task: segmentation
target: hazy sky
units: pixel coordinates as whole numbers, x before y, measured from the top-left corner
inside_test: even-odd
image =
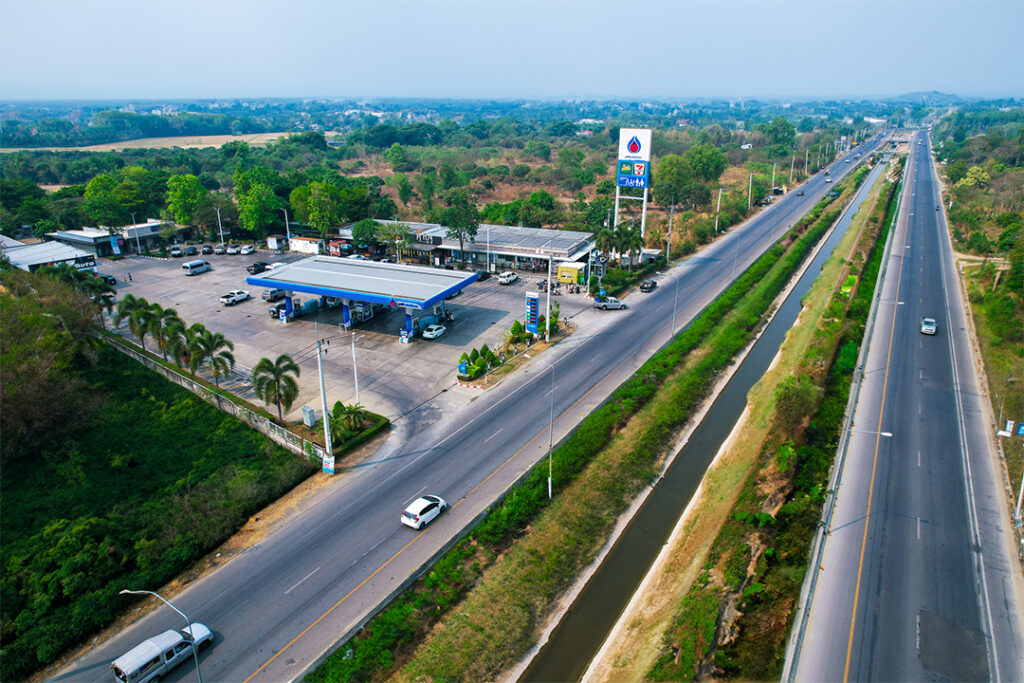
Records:
[[[938,2],[863,0],[859,1],[715,2],[621,0],[617,2],[516,0],[512,1],[178,0],[0,0],[0,99],[93,99],[262,97],[619,98],[764,97],[871,97],[934,90],[967,96],[1024,96],[1024,0]]]

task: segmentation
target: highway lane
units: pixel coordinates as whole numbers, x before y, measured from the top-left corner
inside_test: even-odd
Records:
[[[543,363],[531,363],[454,415],[437,420],[432,405],[421,407],[422,423],[412,414],[403,437],[390,439],[367,465],[345,471],[341,480],[254,546],[182,592],[173,600],[178,607],[215,630],[216,642],[200,661],[207,680],[283,680],[295,678],[345,634],[357,627],[381,601],[411,580],[516,479],[546,454],[551,372]],[[667,274],[653,294],[632,296],[629,311],[588,311],[592,333],[560,343],[542,358],[555,366],[555,439],[561,438],[670,337],[670,321],[677,304],[676,329],[682,328],[830,188],[819,174],[804,185],[805,197],[791,194]],[[177,625],[180,618],[161,608],[62,670],[59,680],[99,680],[106,677],[106,663],[146,637]],[[427,491],[444,496],[454,508],[420,534],[399,525],[399,514],[407,502]],[[832,163],[836,180],[857,164]],[[195,675],[185,664],[169,678],[177,681]],[[870,144],[856,149],[868,153]]]
[[[1018,566],[1007,546],[1006,510],[1001,501],[978,382],[974,371],[949,240],[938,205],[940,197],[925,135],[921,132],[911,144],[907,176],[873,330],[836,505],[824,551],[798,663],[789,670],[796,680],[1020,680],[1022,672],[1020,617],[1012,586]],[[940,327],[936,336],[921,335],[918,323],[923,316],[937,318]]]

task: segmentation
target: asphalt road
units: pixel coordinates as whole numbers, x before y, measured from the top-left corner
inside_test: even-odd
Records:
[[[919,131],[911,143],[908,172],[870,344],[835,510],[820,566],[804,639],[794,669],[796,681],[1023,680],[1020,611],[1012,588],[1021,569],[1008,544],[1007,511],[998,489],[1001,485],[973,362],[943,212],[935,210],[941,200],[925,133]],[[919,333],[921,316],[939,321],[935,337]]]
[[[553,394],[556,441],[565,435],[671,336],[691,320],[830,188],[819,174],[803,185],[803,198],[793,193],[660,278],[660,287],[650,294],[630,295],[628,311],[586,311],[595,319],[582,326],[595,332],[568,339],[453,415],[437,418],[437,408],[428,403],[400,424],[370,462],[342,473],[337,481],[256,545],[181,592],[173,601],[178,608],[215,631],[215,642],[200,659],[205,680],[274,681],[294,679],[368,616],[381,602],[408,582],[546,452],[550,401]],[[106,680],[108,662],[148,636],[180,625],[181,618],[162,607],[62,670],[57,680]],[[453,508],[420,534],[400,525],[398,516],[407,503],[425,492],[445,497]],[[166,680],[194,679],[194,667],[184,664]],[[836,180],[857,165],[832,163]],[[855,149],[867,153],[876,143],[871,141]],[[555,390],[551,393],[550,363],[555,370]]]

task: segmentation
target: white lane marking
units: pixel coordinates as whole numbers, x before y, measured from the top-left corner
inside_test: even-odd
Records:
[[[299,585],[319,571],[320,567],[318,567],[312,571],[286,591],[283,593],[286,595],[299,586]]]
[[[922,406],[919,402],[918,409],[918,414],[921,415],[922,413]]]
[[[920,467],[921,465],[921,453],[919,449],[917,452],[917,466]]]
[[[555,391],[559,388],[557,384],[553,389],[544,394],[544,397],[548,397],[549,396]]]
[[[917,519],[917,540],[920,540],[921,520],[920,516]]]
[[[494,432],[491,436],[486,439],[483,443],[487,443],[488,442],[494,438],[502,431],[503,431],[503,428],[499,428],[498,430]]]

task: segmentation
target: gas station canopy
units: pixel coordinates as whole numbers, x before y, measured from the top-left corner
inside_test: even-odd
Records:
[[[346,300],[402,307],[408,309],[429,310],[448,296],[462,289],[478,279],[478,275],[473,272],[446,270],[418,266],[386,263],[327,256],[313,256],[294,263],[279,265],[272,269],[246,279],[247,283],[255,287],[279,288],[289,292],[297,292]]]

